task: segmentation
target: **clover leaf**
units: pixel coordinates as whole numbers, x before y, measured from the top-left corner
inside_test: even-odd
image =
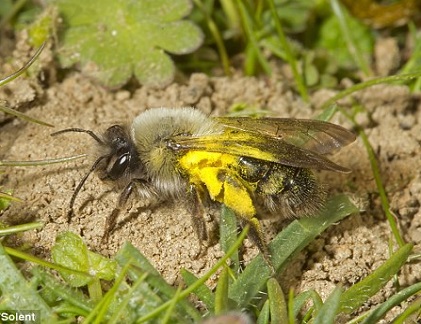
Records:
[[[162,86],[172,81],[175,71],[174,63],[166,52],[174,54],[189,54],[202,44],[203,35],[200,29],[189,20],[180,20],[191,11],[192,5],[190,0],[141,0],[137,1],[123,0],[52,0],[58,7],[65,26],[61,35],[62,45],[59,58],[63,67],[69,67],[74,64],[80,62],[83,68],[84,72],[99,79],[107,87],[117,87],[123,85],[133,74],[143,84]]]
[[[91,284],[95,280],[101,279],[110,280],[114,279],[117,263],[112,260],[106,258],[89,250],[85,244],[79,236],[71,232],[63,232],[57,236],[55,244],[52,249],[52,257],[55,263],[67,268],[69,270],[59,269],[59,271],[63,278],[73,287],[78,287]],[[86,275],[89,274],[93,276],[93,279]]]

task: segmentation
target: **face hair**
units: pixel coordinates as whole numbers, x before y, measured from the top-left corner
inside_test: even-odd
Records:
[[[70,200],[69,209],[67,216],[67,220],[69,223],[74,213],[74,203],[76,199],[78,194],[91,173],[95,171],[99,164],[105,159],[109,157],[109,155],[103,155],[98,158],[91,167],[87,174],[83,177],[79,183],[74,191]],[[93,131],[77,128],[70,128],[68,129],[61,130],[51,134],[51,136],[55,136],[61,134],[69,132],[76,132],[85,133],[89,135],[96,141],[101,145],[106,145]]]

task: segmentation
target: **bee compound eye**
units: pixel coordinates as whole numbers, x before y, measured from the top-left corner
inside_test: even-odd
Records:
[[[121,155],[116,159],[109,172],[108,175],[112,180],[115,180],[119,178],[123,175],[125,171],[128,167],[130,160],[130,154],[131,153],[127,152]]]

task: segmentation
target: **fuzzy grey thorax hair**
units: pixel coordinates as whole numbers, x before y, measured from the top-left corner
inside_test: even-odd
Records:
[[[149,177],[161,192],[165,192],[170,195],[178,195],[180,189],[180,185],[185,181],[177,168],[177,153],[168,147],[168,142],[173,138],[177,136],[190,136],[194,137],[215,134],[219,133],[222,129],[217,123],[200,111],[193,108],[153,108],[146,111],[137,116],[132,123],[132,137],[136,145],[140,160],[146,165],[145,169]]]

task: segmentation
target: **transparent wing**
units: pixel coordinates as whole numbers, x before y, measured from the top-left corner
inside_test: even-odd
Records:
[[[330,123],[322,121],[306,119],[274,118],[267,118],[231,117],[216,117],[215,120],[229,128],[251,133],[260,134],[264,134],[268,137],[272,137],[305,149],[321,154],[325,154],[332,153],[349,144],[356,140],[356,136],[352,132],[340,126]]]
[[[239,131],[233,128],[227,128],[224,133],[220,134],[197,137],[179,136],[174,138],[170,145],[175,150],[194,150],[214,152],[225,153],[233,155],[249,157],[265,161],[296,167],[327,170],[341,172],[349,172],[349,169],[336,164],[317,152],[291,144],[280,138],[271,136],[264,133],[256,133],[243,130]]]

